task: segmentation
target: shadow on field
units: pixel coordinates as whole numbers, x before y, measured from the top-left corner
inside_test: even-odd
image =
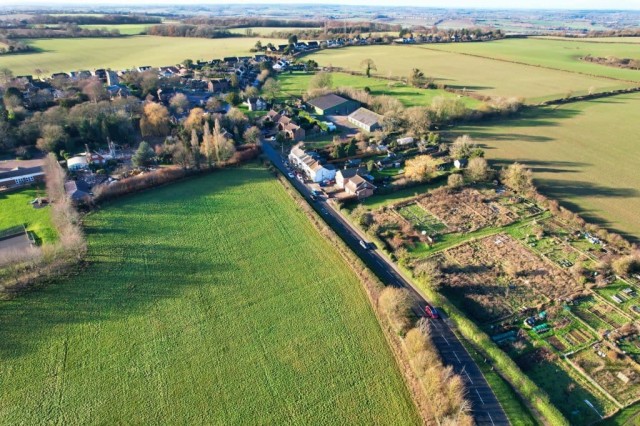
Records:
[[[90,238],[90,249],[84,270],[76,270],[68,277],[49,282],[45,286],[20,295],[14,300],[0,302],[0,360],[19,357],[39,349],[40,344],[51,336],[64,337],[68,325],[82,325],[88,339],[103,332],[102,323],[122,320],[131,315],[145,315],[160,301],[183,296],[187,290],[198,288],[235,286],[221,273],[236,270],[232,264],[203,257],[203,241],[208,235],[197,235],[199,246],[190,239],[193,235],[182,235],[191,218],[183,214],[180,221],[162,214],[188,204],[192,200],[200,199],[240,187],[250,182],[254,184],[270,175],[263,169],[244,167],[242,173],[217,173],[171,184],[161,188],[121,198],[112,204],[121,211],[111,219],[97,221],[100,225],[84,229]],[[201,202],[199,209],[208,210],[207,202]],[[124,217],[130,214],[137,219],[128,222]],[[79,334],[77,329],[69,334],[77,338]],[[133,229],[134,226],[145,226],[142,230]],[[168,223],[158,223],[163,219]]]
[[[581,168],[593,165],[589,163],[569,161],[548,161],[524,159],[519,159],[518,162],[524,165],[535,173],[554,173],[561,174],[570,173],[577,173],[582,171]],[[498,170],[513,163],[513,161],[506,161],[497,159],[495,160],[489,160],[490,165],[494,168]]]

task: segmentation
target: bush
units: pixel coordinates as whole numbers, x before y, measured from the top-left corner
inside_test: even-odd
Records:
[[[391,325],[397,333],[402,334],[406,331],[410,323],[411,309],[411,299],[409,293],[406,289],[402,289],[393,287],[386,287],[380,294],[378,302],[382,310],[387,316]]]

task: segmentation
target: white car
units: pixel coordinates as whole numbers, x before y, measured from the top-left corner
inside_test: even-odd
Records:
[[[289,172],[288,175],[288,177],[293,179],[295,177],[293,173]]]

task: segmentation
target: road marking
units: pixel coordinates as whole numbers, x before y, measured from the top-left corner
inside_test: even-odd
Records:
[[[464,372],[466,375],[470,383],[473,384],[473,382],[467,371],[465,369]]]
[[[485,405],[483,398],[482,398],[477,389],[475,389],[476,394],[477,394],[480,399],[482,403],[482,405]]]
[[[455,357],[458,361],[460,363],[462,363],[457,354],[454,350],[453,353]]]
[[[445,341],[447,344],[448,345],[450,346],[450,344],[447,338],[442,334],[441,335],[441,336]]]
[[[488,411],[487,414],[488,415],[493,426],[495,426],[495,424],[492,418],[492,417]]]

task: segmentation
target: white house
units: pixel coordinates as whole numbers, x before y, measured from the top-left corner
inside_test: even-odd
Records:
[[[295,166],[300,169],[314,182],[318,183],[327,180],[333,180],[336,176],[336,169],[329,165],[323,165],[313,158],[305,153],[301,144],[299,144],[293,147],[288,157],[289,161]]]
[[[79,155],[69,158],[67,161],[67,168],[71,171],[75,171],[88,168],[88,163],[87,159],[85,155]]]

